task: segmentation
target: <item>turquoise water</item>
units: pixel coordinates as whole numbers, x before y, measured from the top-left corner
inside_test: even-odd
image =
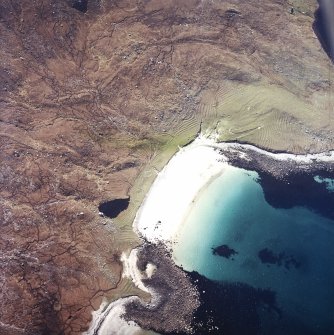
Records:
[[[290,209],[280,209],[271,207],[265,200],[263,191],[258,181],[257,173],[230,167],[202,191],[195,201],[180,231],[179,242],[173,249],[173,255],[176,263],[188,271],[196,271],[209,279],[233,283],[244,283],[256,288],[269,289],[276,293],[277,305],[282,312],[280,323],[285,324],[284,333],[296,333],[299,324],[311,334],[327,334],[334,333],[334,247],[334,222],[302,207],[294,207]],[[226,246],[237,253],[225,257],[213,254],[212,249],[222,245]],[[267,250],[277,258],[260,260],[261,251]],[[270,329],[270,322],[265,326]]]

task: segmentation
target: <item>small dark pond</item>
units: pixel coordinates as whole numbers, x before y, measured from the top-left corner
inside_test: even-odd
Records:
[[[72,7],[73,8],[74,8],[84,13],[87,12],[88,0],[77,0],[73,2]]]
[[[115,218],[123,211],[127,209],[130,201],[130,198],[127,198],[123,199],[117,199],[105,202],[100,204],[98,208],[100,212],[101,212],[106,216],[110,218]]]

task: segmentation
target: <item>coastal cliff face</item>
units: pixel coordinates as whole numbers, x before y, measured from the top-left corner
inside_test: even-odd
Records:
[[[333,108],[332,81],[333,67],[312,29],[317,1],[254,0],[202,1],[196,0],[170,1],[42,0],[0,0],[0,243],[1,252],[0,261],[0,334],[78,334],[86,329],[91,317],[91,311],[99,306],[103,297],[113,299],[123,295],[138,294],[138,290],[121,277],[122,266],[119,259],[121,252],[137,245],[139,241],[132,229],[130,219],[121,225],[99,215],[98,206],[103,201],[127,198],[139,173],[160,153],[185,143],[195,136],[201,126],[216,131],[221,139],[249,142],[268,149],[303,153],[333,149],[332,141],[334,124],[331,118]]]

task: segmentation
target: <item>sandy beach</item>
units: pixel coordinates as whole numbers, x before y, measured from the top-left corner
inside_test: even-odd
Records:
[[[92,313],[93,318],[89,330],[82,335],[95,335],[93,334],[106,335],[114,334],[121,335],[131,335],[142,334],[142,328],[132,321],[126,321],[123,317],[125,310],[125,305],[140,298],[132,296],[132,297],[121,298],[115,301],[110,304],[106,301],[103,302],[98,310]],[[150,289],[144,285],[142,279],[149,278],[152,276],[156,269],[154,265],[148,262],[144,275],[138,268],[137,265],[138,255],[137,257],[138,249],[135,248],[131,250],[129,254],[123,252],[121,256],[121,260],[123,264],[123,272],[122,276],[130,279],[137,287],[143,291],[151,294],[151,300],[149,304],[151,306],[155,306],[159,300],[159,295],[152,289]]]
[[[174,241],[180,226],[195,197],[208,182],[223,172],[228,165],[226,160],[214,147],[214,141],[203,137],[200,137],[191,144],[186,147],[179,150],[158,175],[151,188],[144,200],[134,220],[134,230],[147,240],[153,243],[161,241],[167,244]]]
[[[161,241],[169,245],[176,241],[178,232],[195,198],[207,184],[222,173],[229,167],[228,158],[220,151],[227,152],[236,152],[245,160],[251,159],[247,154],[243,152],[245,149],[268,157],[277,161],[293,161],[302,164],[309,164],[313,162],[332,162],[334,159],[334,152],[332,151],[326,153],[299,155],[284,153],[272,153],[251,145],[234,143],[217,143],[214,138],[210,138],[200,135],[196,140],[186,147],[180,149],[172,158],[158,175],[137,213],[133,224],[134,230],[140,235],[150,242],[155,243]]]
[[[102,302],[100,308],[96,311],[92,313],[93,318],[89,329],[81,335],[92,335],[96,334],[103,335],[133,335],[140,334],[141,329],[138,325],[133,322],[127,322],[122,316],[125,311],[125,304],[130,302],[138,298],[134,297],[129,297],[125,298],[119,299],[109,304],[107,301]]]
[[[330,162],[334,160],[334,152],[303,155],[298,155],[283,153],[271,153],[251,145],[232,143],[217,143],[214,138],[209,138],[201,135],[189,145],[179,150],[170,160],[157,176],[138,211],[133,223],[133,228],[135,232],[149,242],[156,244],[161,242],[169,248],[178,241],[178,234],[197,197],[209,183],[233,166],[229,164],[229,156],[238,155],[243,161],[251,161],[252,152],[262,155],[277,161],[292,161],[301,165],[307,165],[313,162]],[[99,334],[114,330],[125,331],[124,334],[135,334],[141,329],[136,323],[128,323],[122,317],[125,305],[136,297],[117,300],[110,305],[104,304],[94,313],[91,328],[85,335],[95,334],[97,328]],[[148,263],[146,271],[140,271],[137,266],[137,250],[135,248],[127,254],[123,253],[121,258],[124,269],[122,275],[132,280],[137,287],[151,294],[152,298],[150,305],[154,305],[159,299],[158,294],[144,285],[141,279],[150,278],[156,269],[156,265]]]

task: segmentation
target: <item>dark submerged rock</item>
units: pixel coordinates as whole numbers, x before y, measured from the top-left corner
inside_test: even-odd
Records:
[[[227,245],[224,245],[226,244],[213,248],[212,249],[212,253],[215,255],[221,256],[228,259],[232,256],[233,256],[239,253],[238,252],[231,248]]]
[[[271,250],[267,248],[264,248],[258,252],[258,256],[262,263],[265,264],[270,264],[280,266],[284,266],[288,271],[292,267],[293,267],[297,269],[301,266],[301,262],[296,259],[293,255],[287,255],[283,252],[276,254]]]
[[[270,250],[267,248],[266,248],[259,251],[258,256],[263,264],[277,264],[279,265],[282,259],[282,254],[276,255]]]

